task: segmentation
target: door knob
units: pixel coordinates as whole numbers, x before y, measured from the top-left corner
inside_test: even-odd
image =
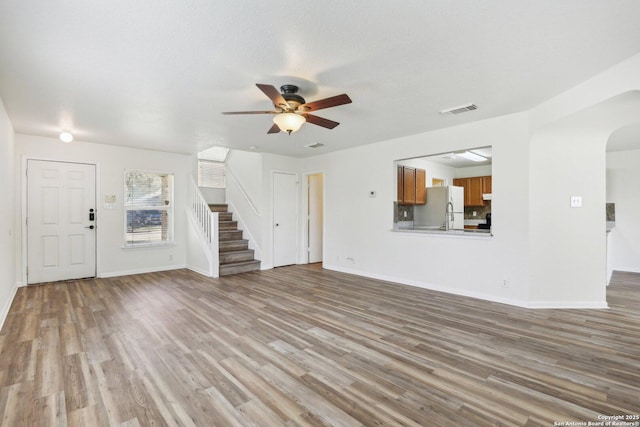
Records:
[[[84,228],[93,229],[95,228],[94,225],[91,225]]]
[[[279,225],[279,223],[276,223],[275,226],[278,227]]]

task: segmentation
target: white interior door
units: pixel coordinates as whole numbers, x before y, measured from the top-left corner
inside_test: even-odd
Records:
[[[96,277],[96,204],[95,165],[86,164],[31,160],[27,161],[27,263],[29,284],[90,277]]]
[[[273,172],[273,259],[274,267],[296,264],[297,260],[297,231],[298,209],[298,178],[296,174]]]
[[[308,175],[308,253],[309,263],[313,263],[322,262],[323,244],[323,174]]]

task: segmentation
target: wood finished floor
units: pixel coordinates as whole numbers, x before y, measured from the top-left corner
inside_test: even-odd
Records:
[[[0,413],[3,426],[237,426],[360,425],[481,426],[486,425],[553,426],[555,421],[597,421],[599,415],[640,415],[640,275],[616,273],[608,291],[609,310],[528,310],[338,273],[314,265],[289,267],[210,280],[186,270],[115,278],[66,282],[19,289],[0,336]]]

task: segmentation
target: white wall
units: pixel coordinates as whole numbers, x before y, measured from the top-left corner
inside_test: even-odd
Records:
[[[456,168],[456,178],[462,178],[482,176],[492,176],[492,165],[481,165],[479,166],[473,166],[462,168]]]
[[[16,169],[21,170],[24,157],[61,161],[94,163],[98,165],[97,217],[98,259],[97,268],[98,276],[103,277],[142,272],[181,268],[186,265],[186,220],[184,208],[187,202],[187,183],[195,161],[193,156],[128,148],[117,146],[76,142],[65,145],[56,139],[16,134],[15,161]],[[175,211],[174,229],[176,242],[175,246],[147,248],[123,249],[123,174],[125,169],[132,169],[174,173]],[[17,264],[22,272],[23,259],[22,236],[22,201],[15,208],[15,228],[20,236],[16,252]],[[102,206],[106,195],[117,195],[116,209],[107,210]],[[24,191],[22,173],[15,184],[16,193],[22,197]]]
[[[254,204],[260,204],[263,189],[261,180],[263,156],[261,153],[237,150],[231,150],[228,155],[226,162],[226,167],[228,174],[227,181],[236,180],[240,185]]]
[[[629,91],[560,119],[537,130],[532,136],[530,157],[531,171],[530,187],[531,201],[531,245],[532,283],[530,301],[533,306],[592,307],[606,307],[607,260],[605,211],[606,193],[606,145],[610,135],[618,129],[640,121],[637,112],[640,107],[640,91]],[[583,196],[583,206],[579,208],[570,208],[570,196]]]
[[[615,203],[615,227],[611,232],[609,238],[609,248],[611,268],[622,271],[640,272],[640,221],[638,217],[640,210],[640,192],[638,188],[640,181],[640,150],[607,152],[607,166],[606,199],[607,203]]]
[[[14,132],[3,103],[0,99],[0,201],[0,217],[2,221],[0,225],[0,327],[2,326],[17,288],[15,269],[14,252],[15,231],[12,220],[14,209]]]
[[[206,202],[209,204],[224,204],[226,201],[226,190],[223,188],[219,188],[199,187],[199,189]]]
[[[420,286],[516,304],[525,305],[529,294],[528,243],[528,152],[529,131],[526,114],[515,114],[498,118],[373,144],[301,160],[303,173],[321,170],[325,173],[325,253],[324,266],[328,268]],[[393,205],[396,195],[394,160],[458,150],[483,145],[492,145],[494,154],[493,174],[494,192],[493,211],[496,217],[493,237],[480,239],[443,237],[392,232]],[[378,192],[375,198],[368,197],[370,189]],[[509,282],[506,289],[502,285],[505,278]]]

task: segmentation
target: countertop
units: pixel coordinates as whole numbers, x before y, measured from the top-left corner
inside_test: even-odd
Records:
[[[394,228],[392,231],[405,233],[426,234],[430,234],[442,236],[450,236],[487,237],[492,237],[491,230],[483,229],[459,229],[445,230],[444,227],[438,226],[403,225]]]

